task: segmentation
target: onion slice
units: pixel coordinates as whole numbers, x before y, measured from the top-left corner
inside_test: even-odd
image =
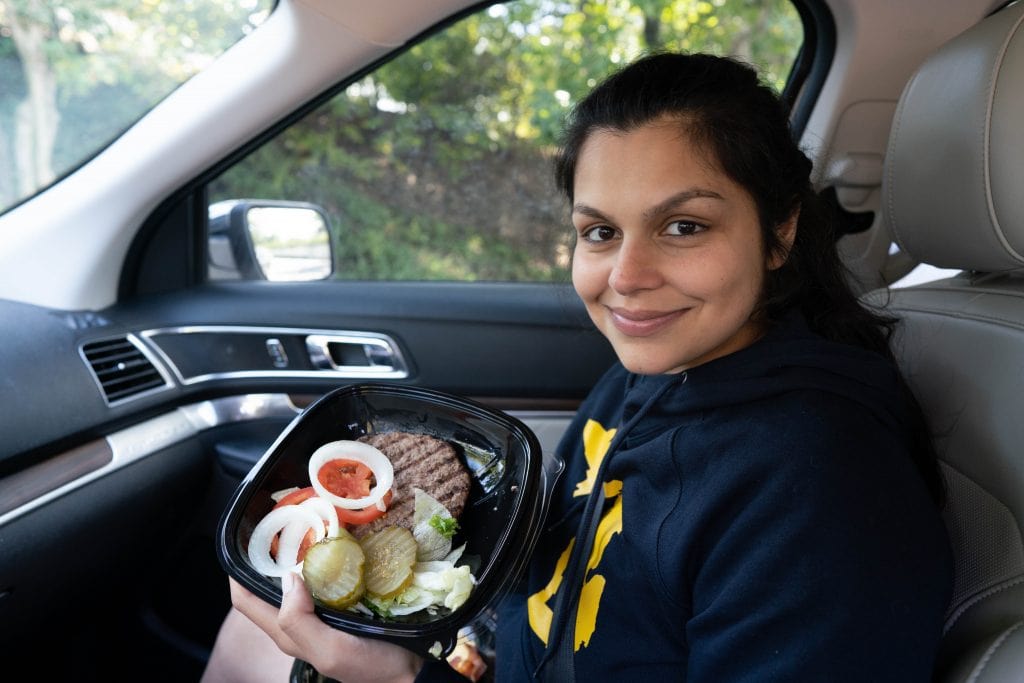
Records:
[[[350,510],[360,510],[373,505],[380,505],[384,496],[393,485],[394,471],[391,462],[381,451],[363,442],[341,440],[327,443],[315,451],[310,458],[308,468],[311,483],[318,495],[338,507]],[[376,481],[368,496],[360,498],[346,498],[333,494],[319,480],[319,471],[327,462],[344,459],[356,461],[366,465],[372,472]]]
[[[318,513],[307,507],[299,505],[288,505],[270,511],[254,528],[249,541],[248,550],[249,559],[255,569],[265,576],[280,577],[297,568],[299,547],[307,531],[313,529],[319,542],[325,534],[323,521]],[[281,532],[276,562],[271,556],[270,551],[272,542],[277,533]]]
[[[328,501],[315,495],[298,504],[301,507],[309,508],[323,520],[328,524],[325,536],[333,538],[339,535],[340,524],[338,514],[334,506]]]

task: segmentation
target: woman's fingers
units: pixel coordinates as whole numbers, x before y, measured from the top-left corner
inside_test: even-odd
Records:
[[[232,602],[240,612],[271,637],[280,650],[289,655],[308,662],[324,675],[337,679],[358,683],[362,681],[412,681],[422,665],[422,658],[396,645],[382,641],[359,637],[330,627],[315,614],[313,601],[300,576],[293,575],[282,580],[282,603],[279,610],[248,591],[232,579],[230,583]]]
[[[308,653],[322,652],[330,646],[331,641],[342,640],[348,635],[329,628],[315,615],[313,601],[301,578],[293,573],[282,578],[282,605],[276,617],[276,625],[296,647],[298,652],[305,653],[308,662]]]
[[[314,616],[314,602],[301,577],[295,573],[290,573],[282,578],[282,602],[279,620],[301,621],[307,616]]]
[[[320,672],[334,677],[361,680],[377,666],[386,664],[373,654],[374,647],[385,644],[367,640],[329,627],[315,615],[313,600],[301,577],[294,575],[284,578],[282,602],[277,621],[279,627],[296,649],[296,656],[310,663]]]

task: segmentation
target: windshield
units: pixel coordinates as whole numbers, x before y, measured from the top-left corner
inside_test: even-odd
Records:
[[[275,0],[61,0],[53,3],[34,0],[0,0],[0,213],[41,190],[97,153],[175,88],[213,61],[220,54],[267,18]]]

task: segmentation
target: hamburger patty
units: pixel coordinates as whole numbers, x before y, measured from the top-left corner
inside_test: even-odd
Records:
[[[420,488],[443,504],[456,519],[460,518],[470,491],[470,475],[451,445],[444,441],[430,436],[400,432],[388,432],[363,436],[358,439],[382,451],[391,462],[394,470],[393,499],[390,507],[384,516],[365,525],[361,525],[352,530],[355,535],[360,537],[385,526],[401,526],[411,529],[413,524],[414,500],[413,488]]]

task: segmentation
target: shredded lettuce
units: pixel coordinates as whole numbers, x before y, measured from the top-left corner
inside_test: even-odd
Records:
[[[468,598],[476,581],[468,565],[456,567],[452,561],[435,560],[415,564],[412,584],[391,599],[381,599],[371,595],[364,596],[363,601],[374,612],[382,615],[399,616],[410,614],[425,609],[429,610],[444,607],[450,610],[454,610],[461,606]]]
[[[457,527],[453,527],[451,533],[444,533],[452,525],[457,525],[451,514],[439,501],[420,489],[414,487],[414,507],[412,532],[418,546],[417,559],[421,561],[442,559],[451,549],[453,536]]]
[[[458,521],[450,517],[445,517],[435,514],[428,520],[428,524],[440,534],[446,538],[451,539],[458,529]]]
[[[458,530],[458,523],[440,502],[420,489],[414,489],[413,535],[417,543],[417,561],[413,568],[413,577],[410,585],[393,597],[385,599],[369,594],[364,595],[361,602],[366,608],[383,617],[403,616],[424,610],[434,613],[443,608],[454,611],[466,601],[477,582],[468,565],[456,566],[465,549],[465,544],[452,550],[452,538]]]

